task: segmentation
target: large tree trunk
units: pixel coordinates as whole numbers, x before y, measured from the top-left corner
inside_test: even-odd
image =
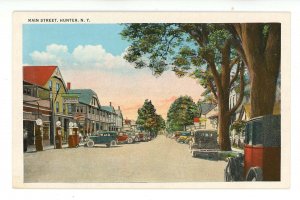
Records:
[[[260,70],[260,72],[254,72],[251,77],[251,95],[250,93],[251,101],[251,114],[250,116],[251,118],[265,115],[272,114],[275,102],[276,96],[276,86],[277,76],[269,74],[266,73],[268,72],[263,72],[266,70]]]
[[[235,28],[238,34],[241,41],[243,51],[240,51],[241,55],[245,54],[244,55],[244,60],[247,65],[250,76],[251,82],[251,118],[274,113],[273,112],[273,108],[275,103],[276,91],[276,85],[278,76],[280,69],[281,47],[281,26],[279,23],[269,24],[269,32],[267,38],[263,34],[263,30],[264,24],[235,24]]]
[[[219,109],[218,116],[218,129],[219,141],[220,149],[223,151],[230,151],[231,149],[231,145],[229,131],[230,123],[229,104],[228,102],[229,98],[229,92],[225,92],[225,94],[221,95],[218,100],[218,111]]]

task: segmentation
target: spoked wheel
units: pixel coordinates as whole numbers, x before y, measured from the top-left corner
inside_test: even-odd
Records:
[[[253,167],[252,169],[251,167],[247,174],[246,179],[246,181],[263,181],[263,172],[261,168],[257,167]]]
[[[87,147],[92,148],[94,145],[94,141],[93,140],[89,140],[87,143]]]
[[[224,175],[224,180],[227,182],[238,181],[242,181],[243,179],[243,172],[242,157],[238,156],[239,157],[230,157],[226,159],[228,159],[228,163],[226,167],[225,166]]]
[[[127,143],[129,144],[133,143],[133,139],[132,138],[128,138]]]
[[[234,179],[232,173],[233,173],[232,170],[232,158],[228,158],[228,162],[226,168],[225,166],[224,175],[224,179],[226,182],[230,182],[234,181]]]
[[[135,142],[139,142],[139,138],[137,137],[133,140],[135,140]]]
[[[117,144],[118,143],[114,140],[113,139],[110,143],[110,146],[116,146]]]

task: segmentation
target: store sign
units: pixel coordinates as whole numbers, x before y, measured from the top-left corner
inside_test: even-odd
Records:
[[[74,104],[79,103],[79,100],[78,95],[65,94],[67,95],[63,95],[63,103],[68,104]]]

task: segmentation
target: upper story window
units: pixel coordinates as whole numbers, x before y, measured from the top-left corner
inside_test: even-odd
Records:
[[[49,89],[51,92],[52,88],[52,80],[49,80]]]
[[[58,83],[56,83],[56,91],[59,91],[60,87],[60,84]]]

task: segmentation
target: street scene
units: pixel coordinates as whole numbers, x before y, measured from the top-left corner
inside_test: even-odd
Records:
[[[137,183],[192,182],[272,181],[281,181],[281,72],[280,68],[281,50],[281,23],[208,24],[186,23],[135,23],[113,24],[29,24],[23,25],[23,135],[24,183],[83,183]]]
[[[98,145],[93,148],[89,148],[81,147],[77,148],[51,149],[36,153],[28,153],[24,155],[25,162],[24,181],[29,183],[42,182],[67,183],[79,182],[90,183],[98,182],[99,183],[106,182],[125,183],[129,182],[133,183],[154,182],[199,182],[208,181],[216,182],[223,181],[224,177],[224,170],[226,162],[208,159],[197,159],[193,158],[188,150],[188,146],[184,144],[180,144],[173,140],[161,135],[152,141],[123,145],[119,145],[109,148],[102,145]]]

